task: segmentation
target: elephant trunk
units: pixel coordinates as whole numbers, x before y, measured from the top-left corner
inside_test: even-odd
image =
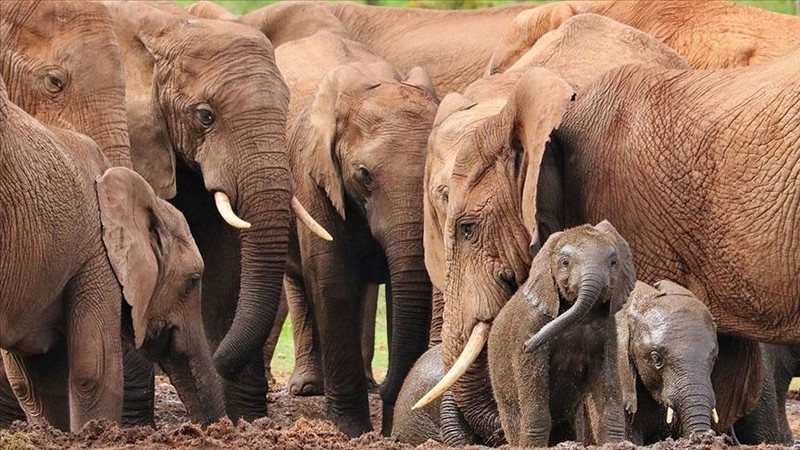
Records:
[[[384,404],[384,413],[391,413],[404,380],[414,363],[428,348],[428,328],[431,317],[431,302],[432,290],[430,280],[425,269],[422,241],[422,222],[407,223],[393,227],[388,231],[393,240],[386,246],[386,251],[389,268],[392,302],[392,329],[390,346],[391,354],[387,375],[380,388],[380,394]],[[389,433],[392,414],[389,414],[384,421],[384,432]]]
[[[187,410],[192,421],[206,425],[216,421],[225,415],[225,405],[222,385],[218,376],[213,367],[210,350],[208,346],[202,324],[202,320],[198,317],[196,321],[189,325],[192,329],[185,334],[180,331],[174,331],[172,336],[173,342],[181,338],[182,343],[175,346],[181,349],[159,363],[170,378]]]
[[[674,403],[677,407],[677,411],[682,437],[688,437],[693,433],[703,433],[713,429],[712,422],[715,415],[714,402],[714,393],[710,381],[706,382],[687,382],[684,386],[676,391],[686,395],[680,394]]]
[[[112,166],[119,166],[133,169],[130,153],[130,145],[128,133],[126,113],[122,105],[108,105],[101,109],[104,113],[92,115],[91,117],[101,117],[101,120],[96,120],[88,124],[77,124],[80,132],[85,134],[95,141],[103,154],[108,160]]]
[[[485,347],[474,362],[452,387],[451,392],[464,418],[474,432],[483,438],[488,446],[498,446],[504,443],[505,439],[500,421],[499,412],[489,380],[488,361],[487,351]]]
[[[597,303],[603,288],[607,284],[601,275],[593,272],[587,272],[582,274],[577,299],[574,305],[569,308],[566,312],[547,324],[534,335],[525,342],[525,351],[531,352],[580,321],[588,314]]]
[[[290,208],[291,183],[284,141],[281,137],[269,154],[262,152],[241,162],[235,189],[223,190],[231,198],[236,214],[250,224],[249,228],[240,230],[241,264],[241,274],[239,296],[233,323],[214,354],[214,365],[220,375],[227,379],[234,379],[253,358],[261,351],[274,322],[277,313],[288,248],[289,225],[292,215]],[[207,186],[212,190],[216,189],[204,172]]]

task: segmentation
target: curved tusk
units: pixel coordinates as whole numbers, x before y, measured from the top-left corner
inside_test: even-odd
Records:
[[[416,410],[426,406],[443,394],[464,374],[480,353],[488,339],[491,324],[484,322],[478,322],[473,329],[469,339],[462,352],[450,369],[440,381],[410,409]]]
[[[214,193],[214,198],[216,206],[220,214],[225,221],[227,223],[233,227],[239,229],[246,229],[251,227],[250,223],[243,220],[236,215],[233,211],[229,197],[223,192],[219,191]]]
[[[671,424],[673,420],[674,411],[673,410],[671,407],[668,407],[667,412],[666,418],[666,422],[667,424]]]
[[[711,417],[715,424],[718,424],[719,422],[719,417],[716,408],[712,408],[711,413]]]
[[[333,237],[310,215],[297,198],[293,195],[291,202],[291,206],[293,211],[299,220],[312,232],[319,237],[327,241],[332,241]]]

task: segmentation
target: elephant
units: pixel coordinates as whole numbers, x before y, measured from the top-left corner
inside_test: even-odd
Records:
[[[295,335],[300,342],[312,342],[311,349],[320,351],[329,418],[344,432],[353,437],[371,429],[361,349],[362,298],[377,284],[387,283],[386,295],[390,321],[390,367],[379,391],[383,402],[383,434],[391,430],[392,409],[403,380],[415,361],[427,349],[431,302],[430,282],[423,263],[422,214],[418,201],[422,196],[425,150],[438,99],[425,70],[413,69],[404,77],[366,46],[324,30],[309,37],[283,44],[276,49],[276,61],[292,93],[287,122],[287,139],[297,197],[333,236],[333,242],[315,239],[307,229],[299,227],[293,237],[284,285],[295,329],[307,334],[305,338]],[[298,352],[298,365],[304,368],[303,353]]]
[[[738,67],[765,63],[791,52],[800,42],[800,18],[723,0],[689,3],[679,0],[650,1],[644,0],[621,1],[615,0],[595,1],[563,1],[520,12],[506,29],[491,57],[487,73],[491,74],[505,71],[546,33],[556,29],[573,16],[584,13],[599,14],[636,28],[663,42],[685,58],[694,68],[703,69]]]
[[[552,152],[545,151],[553,129],[559,126],[567,106],[580,94],[569,83],[585,86],[605,71],[627,64],[661,65],[672,68],[688,68],[686,62],[667,47],[637,30],[601,16],[586,14],[575,17],[530,51],[531,55],[507,72],[476,81],[463,94],[451,94],[444,98],[438,110],[429,142],[424,199],[426,264],[433,284],[444,293],[442,340],[446,367],[454,367],[457,359],[460,376],[450,376],[436,393],[450,390],[473,432],[494,442],[501,427],[491,388],[484,381],[488,376],[485,352],[479,350],[471,356],[479,359],[470,364],[458,358],[477,323],[493,320],[507,301],[527,279],[532,254],[552,232],[564,229],[560,193],[548,191],[546,195],[537,195],[539,184],[563,185],[566,181],[556,169],[561,163]],[[563,71],[558,76],[538,65]],[[601,219],[582,223],[598,223]]]
[[[669,437],[688,437],[693,433],[702,433],[712,429],[712,420],[718,420],[715,403],[728,403],[723,397],[733,392],[714,385],[715,381],[719,384],[723,374],[715,373],[715,363],[719,349],[716,326],[706,306],[687,289],[669,280],[661,280],[652,286],[638,281],[623,309],[617,313],[618,338],[617,365],[627,417],[627,438],[638,445],[651,444]]]
[[[760,343],[763,367],[765,373],[760,397],[755,408],[733,425],[735,436],[739,443],[753,445],[762,444],[779,444],[789,446],[796,443],[789,426],[786,411],[786,395],[793,377],[800,376],[800,349],[796,346],[785,346]]]
[[[539,447],[577,440],[582,434],[585,445],[624,441],[625,430],[619,378],[617,371],[617,329],[615,315],[623,306],[636,281],[632,255],[627,243],[606,220],[595,226],[583,225],[552,234],[533,259],[527,280],[502,309],[493,322],[488,340],[488,361],[491,383],[506,438],[511,446]],[[580,404],[594,415],[585,432],[578,429]]]
[[[133,165],[163,198],[177,194],[170,201],[184,214],[204,261],[202,307],[205,330],[214,355],[214,367],[223,379],[227,416],[253,420],[266,414],[266,386],[261,352],[277,312],[288,249],[289,230],[294,210],[303,224],[320,228],[293,196],[285,138],[285,125],[289,94],[276,65],[271,44],[260,32],[234,22],[199,19],[173,8],[175,15],[144,2],[105,2],[113,18],[126,70],[126,107]],[[152,397],[151,384],[139,377],[140,402],[146,405]],[[172,171],[151,171],[152,167],[166,167],[162,162],[174,162]],[[139,371],[152,374],[152,367],[141,366]]]
[[[120,336],[122,293],[103,245],[99,208],[92,172],[75,158],[68,146],[80,147],[84,151],[100,151],[88,138],[62,130],[47,128],[10,101],[4,82],[0,80],[0,166],[3,176],[0,186],[0,207],[4,212],[0,224],[0,251],[4,255],[0,269],[0,296],[3,300],[3,312],[0,316],[0,346],[4,351],[4,362],[10,373],[23,374],[27,383],[13,383],[12,387],[25,404],[33,406],[32,413],[63,429],[77,431],[87,422],[94,419],[120,420],[122,405],[122,354]],[[47,391],[46,380],[54,373],[61,374],[59,386],[63,397],[44,395]]]
[[[452,11],[370,6],[346,2],[331,3],[302,1],[288,1],[268,5],[242,16],[240,20],[261,29],[277,47],[286,42],[310,36],[319,31],[326,31],[348,37],[369,47],[401,72],[407,72],[417,65],[429,72],[437,93],[459,92],[481,75],[504,31],[518,13],[536,5],[522,4],[476,10]],[[199,6],[195,9],[208,11],[207,7]]]

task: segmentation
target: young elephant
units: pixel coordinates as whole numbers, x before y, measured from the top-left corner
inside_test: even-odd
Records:
[[[716,398],[712,383],[712,373],[718,352],[716,328],[711,315],[706,306],[687,289],[671,281],[664,280],[652,286],[638,281],[623,309],[616,315],[618,331],[618,367],[624,403],[628,416],[627,439],[638,444],[650,444],[668,437],[688,437],[691,433],[708,431],[712,427],[711,420],[717,421]]]
[[[616,364],[616,331],[615,314],[622,306],[635,283],[635,271],[631,252],[627,243],[606,220],[596,226],[584,225],[552,234],[533,261],[528,279],[496,317],[488,339],[489,371],[503,429],[510,444],[516,446],[547,446],[582,436],[585,442],[610,442],[624,439],[624,431]],[[592,417],[585,430],[576,429],[576,421],[581,402]]]

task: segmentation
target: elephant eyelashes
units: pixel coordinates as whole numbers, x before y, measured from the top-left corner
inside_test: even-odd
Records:
[[[55,73],[52,72],[45,75],[44,81],[45,87],[48,92],[55,94],[62,92],[65,89],[66,85],[64,78]]]
[[[650,362],[653,366],[655,369],[660,370],[663,366],[663,361],[661,356],[658,352],[654,351],[652,351],[649,356]]]
[[[198,106],[195,110],[195,114],[198,120],[202,126],[206,127],[210,127],[214,123],[215,119],[215,115],[213,111],[209,107],[205,106]]]

